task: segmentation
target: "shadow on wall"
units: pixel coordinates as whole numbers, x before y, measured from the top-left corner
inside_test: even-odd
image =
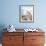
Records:
[[[2,32],[6,32],[3,30],[5,27],[5,25],[4,24],[0,24],[0,43],[2,43],[2,35],[3,37]]]

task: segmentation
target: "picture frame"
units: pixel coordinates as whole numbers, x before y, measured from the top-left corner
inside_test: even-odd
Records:
[[[26,23],[30,23],[34,22],[34,5],[19,5],[19,21],[22,22]]]

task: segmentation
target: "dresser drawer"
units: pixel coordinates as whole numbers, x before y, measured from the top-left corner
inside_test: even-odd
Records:
[[[44,36],[32,36],[32,43],[35,44],[43,44],[44,42]]]
[[[23,36],[23,32],[4,32],[3,35],[8,36]]]
[[[32,44],[32,46],[44,46],[44,44]]]
[[[10,36],[6,37],[8,36],[4,36],[3,41],[3,46],[7,46],[5,45],[10,46],[23,46],[23,37],[21,36],[12,36],[14,37]]]
[[[30,35],[35,36],[44,36],[46,34],[43,32],[26,32],[25,31],[24,36],[32,36]]]
[[[23,36],[4,36],[3,39],[3,43],[7,43],[5,44],[10,43],[14,43],[19,41],[19,42],[23,41]]]
[[[9,44],[4,44],[1,46],[23,46],[23,44],[19,43],[20,44],[16,43],[18,44],[14,43],[11,43],[13,44],[7,43]]]
[[[17,46],[14,44],[4,44],[1,46]]]

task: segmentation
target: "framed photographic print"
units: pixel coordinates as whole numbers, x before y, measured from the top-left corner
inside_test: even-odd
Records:
[[[19,8],[19,21],[22,22],[26,22],[24,23],[29,22],[33,22],[34,20],[34,5],[20,5]]]

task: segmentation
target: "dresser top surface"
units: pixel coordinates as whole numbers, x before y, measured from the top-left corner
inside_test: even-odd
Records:
[[[17,29],[15,30],[17,31],[13,32],[15,31],[11,32],[9,33],[14,33],[12,32],[16,33],[14,32],[22,32],[28,33],[26,32],[33,33],[38,33],[43,32],[43,33],[45,32],[41,30],[35,31],[27,31],[27,32],[23,29]],[[7,31],[6,31],[7,33],[9,32]]]

